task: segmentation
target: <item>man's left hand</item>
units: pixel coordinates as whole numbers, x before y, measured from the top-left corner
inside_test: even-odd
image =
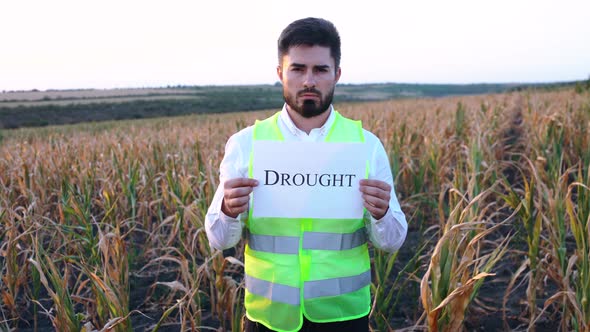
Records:
[[[360,182],[360,190],[363,194],[362,195],[364,206],[374,218],[378,220],[384,217],[389,207],[389,203],[391,195],[391,186],[385,182],[378,180],[361,179]]]

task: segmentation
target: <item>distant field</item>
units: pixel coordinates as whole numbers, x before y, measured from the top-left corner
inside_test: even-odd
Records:
[[[60,104],[98,101],[103,102],[118,102],[149,98],[153,99],[168,98],[168,99],[179,96],[194,96],[205,95],[209,93],[230,92],[280,92],[282,88],[278,85],[254,85],[250,86],[214,86],[175,88],[98,89],[30,91],[12,91],[0,93],[0,107],[30,106],[36,105]],[[432,96],[462,94],[473,94],[504,91],[514,86],[507,84],[452,85],[400,84],[365,84],[355,85],[349,84],[339,85],[334,94],[346,99],[369,100],[383,100],[401,96]]]
[[[191,92],[186,89],[166,88],[147,88],[145,89],[93,89],[71,90],[59,90],[37,91],[13,91],[0,93],[0,102],[15,101],[44,101],[51,100],[74,99],[83,99],[104,98],[130,96],[170,95],[185,94]]]
[[[229,86],[200,86],[157,88],[98,90],[94,89],[82,90],[19,91],[0,93],[0,129],[7,128],[34,127],[75,123],[185,115],[190,114],[217,113],[236,112],[279,108],[283,105],[282,86],[276,85]],[[567,86],[573,83],[543,84],[537,85],[499,84],[476,84],[460,85],[438,84],[409,84],[385,83],[383,84],[338,84],[335,93],[335,102],[359,102],[421,97],[434,97],[498,93],[534,87],[553,88]]]
[[[175,100],[198,99],[203,97],[194,95],[174,94],[167,95],[143,95],[129,96],[131,95],[116,97],[118,96],[112,96],[96,98],[90,97],[86,98],[68,99],[53,99],[25,101],[9,101],[0,103],[4,107],[8,108],[23,107],[34,107],[57,106],[64,106],[74,104],[87,104],[106,103],[104,104],[133,102],[138,100],[145,101],[154,100],[158,101],[163,100]]]

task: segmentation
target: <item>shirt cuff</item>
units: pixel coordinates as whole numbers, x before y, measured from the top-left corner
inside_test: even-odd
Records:
[[[404,241],[407,231],[407,224],[403,213],[398,213],[389,209],[386,213],[384,217],[378,220],[371,217],[371,223],[368,228],[369,232],[369,236],[375,247],[387,252],[393,252],[399,249]]]
[[[239,215],[235,218],[228,216],[223,213],[224,212],[220,210],[219,212],[220,220],[225,223],[230,222],[239,222],[240,220],[241,214]]]

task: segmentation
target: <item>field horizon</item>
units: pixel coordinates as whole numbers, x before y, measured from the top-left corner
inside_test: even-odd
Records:
[[[260,110],[280,107],[283,103],[281,86],[277,83],[272,85],[184,86],[172,86],[157,88],[50,90],[44,91],[35,90],[6,92],[0,93],[0,129],[11,129],[25,127],[40,127],[53,125],[128,119],[150,118],[166,116],[175,116],[198,113],[218,113]],[[547,90],[587,85],[584,81],[537,83],[521,83],[434,84],[381,83],[363,84],[338,84],[335,93],[335,103],[348,102],[381,101],[391,99],[420,98],[497,93],[530,89],[542,89]]]

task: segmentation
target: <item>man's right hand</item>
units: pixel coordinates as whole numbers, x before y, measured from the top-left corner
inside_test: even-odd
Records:
[[[249,196],[254,187],[258,185],[258,180],[247,178],[236,178],[226,181],[224,184],[224,196],[221,210],[225,215],[236,219],[238,215],[244,212],[248,209],[249,201]]]

